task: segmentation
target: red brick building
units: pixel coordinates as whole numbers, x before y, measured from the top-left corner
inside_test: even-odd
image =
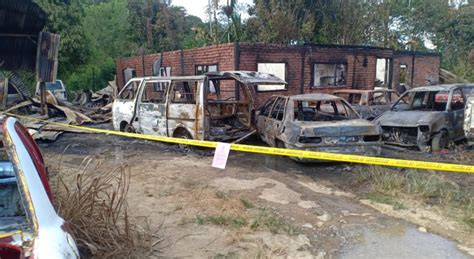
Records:
[[[195,75],[217,70],[221,71],[242,70],[269,72],[283,78],[288,84],[285,88],[266,86],[258,86],[256,90],[256,105],[260,104],[270,96],[274,94],[290,95],[303,93],[322,92],[329,92],[340,89],[372,89],[376,86],[382,86],[397,89],[404,84],[412,87],[437,83],[439,78],[440,58],[438,53],[397,51],[387,48],[360,46],[330,45],[298,45],[229,43],[200,48],[180,50],[118,59],[116,63],[117,86],[122,87],[129,78],[137,76],[167,75],[176,76]]]

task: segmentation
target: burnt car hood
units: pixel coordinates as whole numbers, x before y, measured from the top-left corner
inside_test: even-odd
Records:
[[[301,131],[302,135],[307,136],[329,137],[336,136],[349,136],[372,135],[376,135],[380,134],[380,130],[379,126],[372,123],[366,120],[362,119],[354,119],[352,120],[338,121],[316,122],[308,122],[294,121],[295,126],[301,127]]]
[[[383,114],[378,118],[374,122],[382,126],[399,127],[417,127],[420,125],[430,125],[437,121],[439,117],[442,117],[442,112],[436,111],[388,111]]]

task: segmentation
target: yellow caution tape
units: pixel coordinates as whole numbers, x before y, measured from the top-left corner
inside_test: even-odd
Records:
[[[377,157],[322,152],[302,150],[277,148],[251,145],[237,144],[231,144],[231,150],[243,152],[285,156],[302,158],[356,163],[374,165],[431,170],[451,172],[457,172],[474,174],[474,166],[470,165],[454,164],[434,162],[430,162]],[[187,139],[141,134],[124,132],[81,126],[71,125],[63,123],[53,122],[43,120],[36,118],[8,113],[3,113],[7,115],[29,120],[34,120],[56,125],[92,132],[108,134],[140,139],[164,142],[167,143],[181,144],[211,148],[216,148],[218,142],[199,140]]]

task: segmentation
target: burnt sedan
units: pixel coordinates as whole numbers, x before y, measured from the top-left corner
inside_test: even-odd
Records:
[[[383,114],[374,121],[382,127],[383,132],[382,139],[388,144],[417,149],[423,151],[438,151],[447,147],[450,142],[460,140],[464,138],[463,124],[464,122],[464,111],[466,100],[466,95],[470,95],[474,85],[472,84],[454,84],[450,85],[443,85],[420,87],[414,88],[404,93],[393,105],[390,111]]]
[[[343,98],[332,95],[331,94],[307,94],[291,96],[272,96],[257,112],[257,130],[264,141],[271,146],[286,148],[350,154],[379,155],[381,150],[380,127],[366,120],[361,119],[359,114]]]
[[[360,115],[365,119],[372,120],[380,115],[384,112],[390,110],[391,106],[399,97],[395,91],[391,89],[376,89],[372,90],[350,89],[340,90],[333,92],[334,95],[339,96],[345,98]]]

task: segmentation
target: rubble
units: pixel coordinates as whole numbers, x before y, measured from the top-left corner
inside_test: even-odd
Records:
[[[30,116],[38,120],[22,120],[22,122],[35,140],[39,139],[49,141],[55,141],[63,132],[84,133],[90,133],[87,131],[71,128],[60,124],[82,125],[87,124],[99,124],[111,121],[111,112],[112,102],[115,96],[116,89],[115,82],[111,80],[107,87],[96,92],[87,91],[92,98],[86,99],[87,101],[83,103],[79,102],[71,102],[60,100],[53,94],[49,91],[46,92],[46,99],[47,115],[41,115],[41,101],[35,97],[31,98],[25,98],[24,101],[17,103],[4,111],[4,112]],[[82,91],[84,94],[86,91]]]

